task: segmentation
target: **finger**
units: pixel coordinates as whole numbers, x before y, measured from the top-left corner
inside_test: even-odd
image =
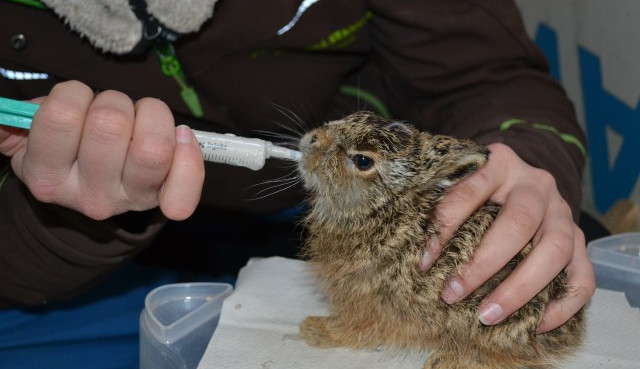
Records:
[[[493,169],[488,162],[483,168],[450,188],[446,195],[437,206],[436,213],[436,226],[439,233],[439,237],[432,237],[428,240],[428,244],[420,263],[419,270],[424,271],[430,268],[433,263],[441,253],[443,246],[451,237],[457,228],[476,210],[485,203],[503,180],[501,174],[505,172],[501,170],[496,174],[492,174]]]
[[[573,254],[574,240],[575,236],[573,231],[574,227],[568,206],[564,209],[555,209],[565,204],[560,202],[559,205],[550,208],[541,227],[539,241],[523,261],[494,291],[490,296],[483,301],[479,309],[479,318],[484,325],[491,325],[499,323],[514,312],[523,306],[547,286],[569,263]]]
[[[91,201],[86,198],[79,201],[92,209],[83,209],[86,214],[97,219],[110,216],[118,204],[117,199],[121,194],[122,171],[133,129],[134,115],[133,103],[127,95],[114,91],[106,91],[97,95],[95,99],[88,109],[83,133],[78,154],[78,183],[80,196],[90,197]]]
[[[167,105],[159,100],[147,98],[136,102],[136,122],[123,173],[123,187],[128,197],[136,203],[137,210],[144,210],[158,205],[158,192],[169,172],[174,155],[174,150],[176,145],[175,130],[173,115]]]
[[[8,157],[12,157],[25,150],[27,143],[28,131],[22,129],[0,125],[0,154]]]
[[[204,181],[204,159],[200,148],[191,130],[185,126],[181,126],[176,129],[176,140],[177,144],[174,157],[169,174],[160,192],[160,207],[163,213],[170,219],[177,220],[181,220],[185,219],[191,215],[195,209],[199,201]]]
[[[582,231],[576,227],[576,236],[574,250],[572,260],[566,269],[567,275],[567,283],[569,287],[569,291],[565,297],[559,300],[551,302],[546,310],[541,323],[538,329],[538,333],[545,333],[554,329],[565,323],[583,307],[587,303],[594,293],[596,288],[594,270],[589,258]]]
[[[542,221],[547,203],[546,195],[524,188],[514,188],[509,194],[493,224],[483,237],[470,262],[463,267],[459,277],[453,277],[442,293],[443,300],[448,303],[454,303],[460,300],[476,289],[503,267],[521,250],[527,245],[534,235]]]
[[[27,149],[12,158],[12,166],[17,176],[28,185],[35,197],[42,201],[50,201],[57,196],[58,186],[67,179],[70,171],[76,160],[86,113],[93,99],[93,92],[88,86],[76,81],[70,81],[56,85],[42,103],[35,115],[32,123],[27,144]]]

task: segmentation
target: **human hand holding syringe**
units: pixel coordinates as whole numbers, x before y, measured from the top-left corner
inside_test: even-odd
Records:
[[[256,171],[263,167],[267,158],[275,158],[298,161],[301,155],[298,151],[275,145],[271,142],[255,138],[249,138],[237,136],[230,134],[223,134],[211,132],[192,130],[202,150],[204,158],[207,161],[245,167]],[[0,124],[29,130],[33,117],[40,105],[32,103],[8,99],[0,97]]]
[[[19,102],[18,108],[11,104],[1,114],[0,119],[6,127],[0,126],[0,154],[10,158],[14,175],[38,201],[58,205],[75,210],[93,219],[101,220],[129,211],[140,211],[158,207],[167,218],[179,220],[189,217],[200,202],[205,176],[204,159],[258,170],[263,166],[266,158],[275,157],[296,160],[299,155],[296,151],[278,147],[266,141],[221,134],[194,131],[185,125],[176,126],[169,107],[158,99],[144,98],[134,101],[123,93],[110,90],[97,93],[78,81],[69,81],[55,85],[47,97],[34,100],[41,105]],[[5,180],[4,191],[13,182]]]

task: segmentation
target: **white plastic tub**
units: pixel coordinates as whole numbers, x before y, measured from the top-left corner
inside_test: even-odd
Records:
[[[146,296],[145,305],[140,317],[140,369],[195,369],[203,354],[218,323],[223,301],[232,291],[231,285],[223,283],[183,283],[163,285],[153,290]]]
[[[640,305],[640,233],[624,233],[598,239],[590,242],[588,246],[588,251],[594,266],[597,287],[620,291],[624,291],[631,305],[636,307]]]

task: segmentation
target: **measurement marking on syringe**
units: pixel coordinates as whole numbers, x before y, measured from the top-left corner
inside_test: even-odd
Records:
[[[240,163],[248,161],[246,160],[251,160],[251,158],[245,158],[234,155],[230,152],[222,152],[212,152],[204,153],[205,159],[211,159],[215,161],[225,162],[233,162]]]

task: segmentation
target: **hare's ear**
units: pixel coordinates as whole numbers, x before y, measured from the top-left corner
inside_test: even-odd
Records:
[[[397,144],[399,149],[408,145],[412,142],[412,137],[419,132],[415,127],[409,124],[397,121],[387,124],[386,128],[391,131],[393,135],[396,139]]]
[[[455,158],[451,167],[444,171],[447,173],[446,179],[453,183],[457,182],[476,171],[485,163],[488,158],[489,152],[487,151],[463,153]]]
[[[469,140],[460,140],[444,138],[440,141],[441,145],[435,150],[442,155],[434,164],[438,166],[434,177],[437,181],[438,185],[444,188],[449,187],[476,171],[488,161],[489,151],[486,147]]]
[[[403,136],[410,136],[414,133],[416,129],[412,126],[408,124],[399,121],[395,121],[390,123],[385,127],[388,129],[395,133],[395,134]]]

